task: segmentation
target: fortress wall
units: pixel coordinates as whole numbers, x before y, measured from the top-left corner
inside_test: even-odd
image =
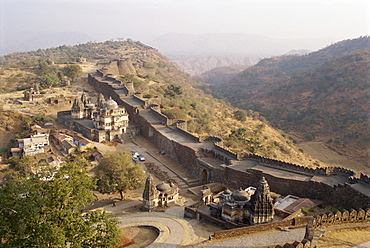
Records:
[[[133,98],[140,102],[142,106],[146,107],[147,106],[147,102],[141,98],[140,98],[135,95],[133,95]]]
[[[257,233],[272,230],[274,230],[278,228],[285,227],[303,226],[308,224],[308,222],[311,217],[299,217],[291,219],[263,224],[256,225],[239,228],[236,228],[229,230],[216,231],[212,237],[211,235],[211,240],[223,239],[225,238],[236,237],[244,235]]]
[[[233,159],[238,160],[238,154],[224,147],[223,147],[217,143],[215,143],[214,146],[216,150],[225,154],[229,157]]]
[[[71,119],[67,118],[66,117],[66,116],[70,116],[71,115],[71,111],[69,110],[67,111],[61,111],[57,113],[57,121],[61,123],[67,127],[69,128],[71,125]]]
[[[142,116],[138,115],[137,118],[137,124],[141,126],[141,134],[147,139],[161,150],[165,152],[170,158],[179,163],[183,166],[191,173],[195,175],[199,174],[198,169],[196,158],[196,154],[195,150],[194,150],[189,147],[175,141],[169,139],[161,133],[154,127],[149,123]]]
[[[251,169],[244,172],[235,170],[231,167],[226,167],[224,171],[216,170],[212,173],[213,176],[212,181],[226,184],[233,188],[238,188],[240,187],[245,188],[249,186],[257,186],[260,179],[264,176],[269,183],[271,191],[283,195],[295,195],[304,198],[318,199],[334,206],[348,208],[355,208],[357,207],[370,208],[370,203],[369,199],[366,195],[362,194],[346,184],[332,187],[324,183],[312,181],[303,181],[276,177],[272,175],[263,173],[260,171]]]
[[[114,90],[107,82],[103,82],[99,81],[99,77],[98,79],[93,76],[91,75],[93,74],[89,74],[88,77],[88,83],[92,85],[94,87],[96,91],[103,94],[105,98],[109,98],[114,91]]]
[[[115,74],[117,75],[134,74],[136,73],[135,69],[130,58],[126,58],[126,59],[119,60],[117,63],[117,67],[118,67],[119,74]]]
[[[360,181],[362,181],[362,182],[370,184],[370,177],[361,173],[360,177]]]
[[[199,142],[200,143],[199,139],[200,138],[192,134],[187,131],[177,127],[175,130],[188,138],[196,142]]]
[[[368,208],[366,209],[358,209],[356,210],[354,209],[338,211],[329,212],[322,214],[314,216],[313,223],[312,223],[314,231],[315,230],[320,229],[324,229],[328,227],[333,225],[337,225],[353,223],[366,223],[370,222],[370,209]]]
[[[217,143],[222,146],[223,141],[222,138],[215,136],[201,136],[199,139],[200,142],[210,142]]]
[[[284,195],[292,194],[300,197],[304,197],[322,200],[335,206],[349,208],[363,207],[364,208],[370,207],[369,197],[355,190],[348,185],[341,185],[333,187],[323,183],[312,181],[301,181],[276,177],[269,174],[264,174],[260,171],[251,169],[246,171],[235,170],[228,166],[220,168],[216,167],[210,173],[209,181],[223,183],[235,188],[252,186],[256,186],[261,177],[265,176],[270,185],[272,191]],[[163,135],[143,117],[138,112],[135,107],[121,99],[119,95],[115,93],[111,85],[100,82],[89,74],[89,80],[96,90],[106,96],[112,95],[112,97],[119,104],[125,106],[135,124],[141,126],[141,131],[142,135],[173,159],[181,164],[188,169],[188,171],[199,178],[200,169],[197,163],[197,156],[196,151],[186,146],[169,139]],[[289,170],[299,171],[310,174],[326,175],[328,176],[338,174],[348,176],[352,174],[351,171],[343,168],[335,167],[329,169],[323,168],[314,169],[266,158],[256,155],[247,155],[247,159],[254,159],[267,165],[277,169],[282,168]],[[237,159],[237,154],[226,149],[216,143],[215,150],[226,154],[232,158]],[[151,110],[161,119],[167,123],[169,118],[154,109]],[[362,176],[361,180],[366,182],[370,179],[366,176]]]
[[[160,112],[160,108],[158,111],[157,108],[153,107],[155,108],[151,107],[152,114],[153,112],[157,119],[158,118],[160,120],[163,125],[168,125],[168,117]]]

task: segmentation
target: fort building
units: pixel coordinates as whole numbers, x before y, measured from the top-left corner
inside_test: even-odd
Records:
[[[310,168],[273,159],[263,157],[253,154],[242,155],[231,151],[222,146],[222,138],[207,136],[196,136],[186,131],[186,122],[170,119],[161,112],[158,102],[152,102],[142,98],[140,94],[136,94],[132,83],[118,80],[113,76],[129,69],[129,61],[112,61],[104,68],[88,75],[88,81],[96,90],[107,98],[111,97],[118,105],[124,107],[132,124],[136,129],[125,129],[133,135],[139,134],[155,145],[168,156],[183,166],[203,184],[218,182],[233,188],[258,187],[260,179],[264,177],[275,193],[283,195],[293,195],[303,198],[317,199],[331,205],[346,208],[370,208],[370,181],[369,176],[363,175],[356,177],[354,172],[348,169],[339,167],[326,167]],[[72,129],[85,134],[83,135],[95,141],[108,140],[114,138],[109,132],[116,130],[98,130],[93,121],[89,120],[92,126],[88,129],[80,123],[89,119],[82,119],[64,118],[71,115],[71,111],[67,113],[58,112],[58,120]],[[267,214],[265,218],[269,218]]]
[[[128,120],[129,122],[128,114],[125,108],[119,106],[111,97],[106,101],[101,93],[99,96],[96,103],[92,103],[91,99],[87,99],[85,92],[81,96],[74,99],[72,107],[70,111],[66,111],[58,112],[58,121],[62,123],[72,130],[79,132],[89,139],[100,142],[104,140],[111,141],[116,140],[120,140],[120,136],[125,133],[128,126]]]
[[[250,187],[244,190],[240,189],[232,192],[228,189],[224,190],[218,197],[222,200],[216,205],[210,204],[210,216],[237,223],[244,223],[250,225],[266,223],[272,221],[274,217],[274,205],[272,197],[270,195],[270,191],[269,186],[264,176],[259,182],[258,188]]]
[[[163,208],[168,206],[173,203],[174,205],[179,199],[179,194],[177,186],[171,182],[169,183],[163,182],[155,186],[154,185],[153,178],[150,174],[146,180],[146,181],[143,193],[143,204],[141,209],[145,211],[152,211],[159,207]]]

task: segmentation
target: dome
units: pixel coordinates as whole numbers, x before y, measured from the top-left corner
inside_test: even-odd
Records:
[[[234,191],[232,194],[232,198],[236,201],[248,201],[250,198],[249,194],[245,191],[241,189],[240,190]]]
[[[117,109],[118,107],[118,105],[116,101],[115,101],[111,98],[109,98],[104,104],[104,108],[109,109],[109,110],[112,109]]]
[[[171,190],[171,186],[168,184],[163,182],[163,183],[158,184],[156,187],[158,191],[163,192],[167,192]]]

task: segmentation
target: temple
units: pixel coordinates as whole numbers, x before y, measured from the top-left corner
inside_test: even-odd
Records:
[[[121,134],[125,133],[128,126],[128,120],[129,122],[128,114],[125,108],[118,105],[117,102],[110,98],[106,101],[101,93],[94,104],[91,99],[87,99],[85,92],[80,97],[75,97],[72,107],[70,111],[66,111],[58,112],[58,120],[72,130],[79,132],[91,140],[100,142],[104,140],[111,141],[118,140],[119,142]]]

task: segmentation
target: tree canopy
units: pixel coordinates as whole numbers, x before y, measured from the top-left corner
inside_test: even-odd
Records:
[[[75,64],[71,64],[73,65],[68,65],[62,68],[62,71],[64,75],[68,77],[73,81],[82,74],[82,69],[79,65]]]
[[[111,153],[104,157],[97,167],[98,189],[103,193],[108,193],[119,192],[121,196],[121,199],[123,199],[123,194],[128,190],[138,189],[144,185],[144,178],[145,174],[140,164],[134,164],[131,158],[131,155],[122,151]]]
[[[119,242],[119,232],[117,221],[104,211],[82,211],[81,209],[90,204],[94,198],[91,189],[95,187],[95,180],[87,176],[86,172],[76,162],[69,162],[59,169],[43,167],[35,174],[20,170],[8,175],[0,189],[0,247],[115,247]]]

